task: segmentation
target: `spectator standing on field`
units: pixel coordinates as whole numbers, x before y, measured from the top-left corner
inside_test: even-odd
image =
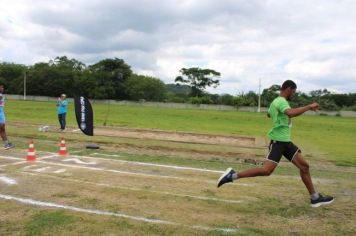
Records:
[[[57,106],[58,114],[58,118],[60,125],[60,131],[64,131],[66,127],[66,118],[68,102],[66,98],[66,94],[62,94],[58,99]]]
[[[5,129],[5,117],[4,110],[5,100],[4,89],[4,85],[2,84],[0,84],[0,135],[4,143],[4,147],[6,150],[14,147],[8,140]]]

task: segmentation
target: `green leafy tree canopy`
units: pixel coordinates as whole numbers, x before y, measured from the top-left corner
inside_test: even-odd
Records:
[[[187,84],[191,86],[192,90],[191,89],[191,94],[193,97],[197,97],[201,96],[206,87],[214,86],[212,87],[216,88],[219,84],[219,80],[213,78],[218,77],[220,77],[221,73],[211,69],[202,69],[197,67],[193,67],[191,68],[182,68],[180,71],[181,75],[176,77],[175,82],[178,84]]]

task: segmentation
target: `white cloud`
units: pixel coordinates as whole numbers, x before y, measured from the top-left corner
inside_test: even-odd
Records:
[[[108,57],[116,57],[124,59],[136,72],[158,77],[168,83],[172,83],[182,67],[200,66],[214,69],[222,73],[220,86],[216,89],[209,89],[210,92],[235,94],[244,91],[257,91],[259,77],[264,87],[282,83],[286,79],[294,79],[302,91],[325,88],[335,91],[356,92],[356,29],[353,24],[356,20],[356,2],[349,0],[339,1],[335,0],[293,1],[273,0],[264,1],[254,0],[225,0],[221,1],[205,0],[122,0],[118,1],[114,0],[58,0],[52,1],[40,0],[31,2],[24,0],[0,0],[1,13],[0,18],[0,60],[28,64],[52,59],[57,56],[66,55],[90,64]]]

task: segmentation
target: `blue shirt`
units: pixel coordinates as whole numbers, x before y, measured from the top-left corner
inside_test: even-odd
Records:
[[[4,111],[3,110],[3,108],[5,104],[5,95],[1,93],[0,92],[0,97],[2,97],[0,100],[0,112]]]
[[[63,100],[58,101],[58,106],[59,104],[58,109],[58,114],[62,114],[67,113],[67,110],[68,102],[65,98],[65,100],[61,101]]]

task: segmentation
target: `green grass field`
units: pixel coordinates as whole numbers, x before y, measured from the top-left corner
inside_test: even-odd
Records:
[[[55,131],[58,125],[55,103],[46,102],[20,101],[8,100],[6,104],[7,133],[16,148],[5,151],[0,149],[0,179],[0,197],[0,235],[202,235],[355,235],[356,207],[354,200],[356,193],[356,152],[353,147],[356,136],[356,119],[339,117],[315,116],[303,116],[293,119],[293,139],[303,151],[305,157],[311,165],[311,173],[318,191],[335,196],[335,203],[324,207],[311,208],[306,190],[295,167],[283,159],[271,177],[242,179],[217,190],[215,181],[225,169],[230,166],[239,170],[255,167],[253,161],[263,162],[267,151],[266,147],[250,145],[236,145],[215,142],[217,137],[236,138],[241,136],[252,137],[265,137],[270,127],[270,121],[265,114],[234,112],[119,106],[111,106],[106,128],[103,125],[108,107],[103,104],[93,104],[95,125],[97,134],[91,138],[73,130],[77,128],[71,103],[67,120],[70,129],[63,133]],[[177,133],[189,140],[193,134],[202,134],[209,142],[184,141],[157,138],[157,130],[163,130],[168,135]],[[34,162],[25,162],[29,137],[34,139],[38,159]],[[56,156],[60,136],[65,137],[70,156],[65,158]],[[142,134],[134,137],[122,135],[126,128],[138,130]],[[90,142],[100,143],[101,150],[87,150],[83,147]],[[38,132],[37,127],[50,124],[52,128],[51,132]],[[6,184],[6,177],[16,180],[17,184]]]
[[[113,126],[168,130],[192,132],[212,134],[258,136],[265,137],[270,127],[270,120],[264,114],[241,112],[222,111],[188,110],[162,108],[117,106],[111,105],[107,122],[107,126]],[[302,116],[293,119],[293,123],[292,140],[299,145],[302,150],[309,150],[320,153],[318,158],[336,163],[337,165],[356,166],[356,151],[354,148],[354,143],[356,139],[356,119],[352,118],[317,116]],[[56,108],[54,103],[46,102],[16,101],[7,101],[6,112],[8,122],[21,122],[28,123],[57,125]],[[107,105],[103,104],[93,104],[95,126],[103,126],[108,109]],[[69,125],[76,126],[73,104],[70,104],[67,121]]]

